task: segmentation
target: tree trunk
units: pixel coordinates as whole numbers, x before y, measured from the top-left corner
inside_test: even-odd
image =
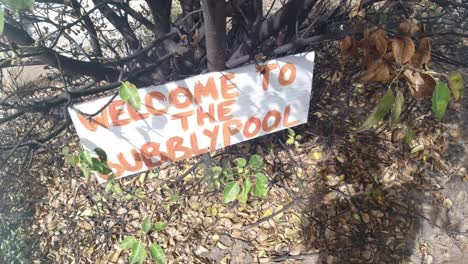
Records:
[[[224,0],[202,0],[204,18],[204,22],[206,43],[208,67],[208,71],[219,71],[225,69],[226,32],[226,17],[225,13],[226,9],[226,4]]]

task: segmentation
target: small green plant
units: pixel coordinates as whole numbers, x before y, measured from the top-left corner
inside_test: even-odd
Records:
[[[109,175],[105,188],[106,192],[111,192],[117,195],[123,195],[120,185],[116,182],[114,174],[107,164],[107,155],[105,151],[100,148],[96,148],[93,150],[94,156],[90,151],[86,150],[82,151],[77,155],[70,153],[70,149],[67,147],[62,148],[62,154],[64,155],[66,163],[72,166],[80,168],[82,175],[87,179],[93,171],[105,175]],[[126,199],[131,198],[127,196]]]
[[[166,264],[167,262],[165,253],[161,246],[155,243],[153,243],[148,235],[152,231],[161,232],[166,228],[167,224],[164,222],[157,222],[153,224],[151,218],[147,216],[143,221],[141,225],[141,234],[138,238],[134,236],[125,236],[121,243],[121,248],[125,251],[129,252],[129,264],[139,263],[143,263],[148,257],[148,253],[154,261],[160,264]]]
[[[264,172],[264,159],[259,155],[255,154],[250,157],[249,161],[242,157],[234,159],[231,166],[231,162],[224,162],[223,167],[217,166],[211,167],[211,174],[215,187],[218,188],[222,185],[224,185],[223,196],[223,203],[229,203],[236,200],[240,203],[246,204],[251,195],[258,198],[265,198],[268,192],[268,180]]]
[[[286,142],[287,145],[292,145],[299,146],[299,142],[298,141],[302,139],[302,136],[300,135],[296,135],[296,132],[290,128],[288,128],[288,138]]]

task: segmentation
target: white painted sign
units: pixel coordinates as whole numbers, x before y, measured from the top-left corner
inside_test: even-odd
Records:
[[[162,85],[146,87],[138,90],[143,106],[137,111],[117,97],[101,112],[90,121],[75,110],[68,109],[84,148],[90,150],[99,147],[106,151],[108,158],[108,164],[118,178],[157,167],[167,162],[178,161],[213,150],[221,148],[307,122],[312,85],[314,62],[314,51],[280,58],[266,62],[260,65],[250,65],[221,72],[213,72]],[[94,113],[110,101],[111,97],[106,97],[73,106],[85,113]],[[107,176],[99,175],[99,181],[105,181]]]

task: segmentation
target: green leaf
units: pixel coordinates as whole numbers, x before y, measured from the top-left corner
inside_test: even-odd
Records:
[[[157,221],[154,225],[154,229],[159,232],[163,231],[167,226],[167,223],[160,221],[158,223]]]
[[[230,182],[225,186],[223,196],[223,201],[224,203],[228,203],[234,201],[239,193],[240,191],[240,186],[238,182],[234,181],[233,181],[231,182]]]
[[[35,0],[0,0],[2,2],[14,10],[27,11],[31,10],[34,6],[35,2]]]
[[[101,161],[106,162],[107,160],[107,156],[106,152],[102,149],[98,147],[94,149],[94,151],[98,156]]]
[[[263,158],[259,155],[255,154],[251,156],[249,160],[249,164],[252,168],[257,169],[261,168],[263,165]]]
[[[0,10],[0,35],[2,35],[4,30],[4,18],[5,20],[4,14],[4,10],[2,7]]]
[[[263,198],[266,197],[267,193],[267,189],[268,181],[267,177],[262,173],[257,173],[255,174],[256,180],[254,190],[254,196],[259,198]]]
[[[62,154],[65,155],[65,156],[70,154],[70,148],[66,146],[62,148]]]
[[[113,193],[118,195],[122,195],[123,193],[121,189],[119,184],[115,183],[111,185],[113,186],[112,187],[111,189]]]
[[[80,160],[81,161],[85,163],[87,165],[92,168],[93,167],[93,163],[91,155],[89,151],[85,150],[86,151],[82,151],[79,156]]]
[[[460,100],[463,95],[464,85],[464,80],[462,75],[458,72],[455,71],[450,73],[448,78],[449,86],[453,94],[455,101],[456,101]]]
[[[130,264],[137,263],[141,264],[142,263],[146,260],[147,256],[147,253],[144,246],[143,242],[138,240],[139,241],[134,242],[131,248],[131,253],[129,261],[130,261]]]
[[[214,179],[218,179],[222,172],[223,172],[223,168],[219,166],[214,166],[212,167],[211,168],[211,174]]]
[[[92,157],[92,165],[91,167],[93,170],[105,175],[112,173],[112,170],[108,167],[107,162],[103,162],[98,159],[94,157]]]
[[[406,135],[406,144],[407,142],[408,146],[411,146],[412,145],[412,141],[414,137],[414,130],[412,128],[408,127],[407,126]]]
[[[438,82],[435,88],[432,98],[432,109],[435,115],[437,120],[440,122],[443,118],[450,99],[450,90],[446,83],[440,82]]]
[[[395,99],[394,91],[393,93],[392,89],[388,89],[388,90],[377,106],[376,108],[373,112],[363,124],[359,130],[358,131],[358,132],[362,132],[367,130],[371,128],[375,125],[382,121],[384,117],[388,114],[391,109]]]
[[[391,125],[392,127],[396,124],[398,123],[402,111],[404,100],[404,94],[400,91],[398,91],[393,106],[391,113]]]
[[[289,137],[286,142],[287,145],[293,145],[295,141],[294,138],[290,137]]]
[[[247,203],[248,197],[248,195],[250,191],[251,187],[251,183],[249,179],[247,177],[244,181],[244,185],[241,192],[239,194],[237,198],[240,203]]]
[[[141,225],[141,228],[144,233],[148,233],[150,231],[152,224],[151,218],[148,215],[143,221]]]
[[[87,167],[82,167],[81,169],[82,173],[85,178],[88,178],[91,172],[91,170]]]
[[[410,154],[413,154],[418,152],[424,150],[424,145],[420,144],[412,148]]]
[[[295,131],[290,128],[287,128],[288,132],[289,135],[293,137],[295,136]]]
[[[137,110],[140,109],[141,104],[141,100],[137,87],[133,84],[127,81],[126,82],[122,82],[122,84],[118,90],[120,98],[125,102],[127,103]]]
[[[166,256],[162,247],[156,244],[151,244],[149,248],[150,254],[153,260],[157,262],[159,264],[165,264],[167,263]]]
[[[121,248],[124,250],[128,250],[131,249],[133,245],[136,241],[136,240],[134,236],[124,236],[126,237],[122,240],[121,244]]]
[[[233,160],[234,163],[237,167],[242,168],[246,166],[247,164],[247,163],[246,159],[242,158],[237,158]]]

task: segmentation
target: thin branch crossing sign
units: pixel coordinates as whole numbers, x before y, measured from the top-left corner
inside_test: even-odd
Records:
[[[165,163],[177,161],[201,154],[301,124],[307,121],[311,93],[314,62],[314,52],[308,52],[267,61],[259,65],[254,64],[220,72],[212,72],[165,84],[138,89],[142,107],[136,109],[126,103],[118,97],[112,96],[78,104],[69,109],[70,114],[84,149],[92,150],[98,147],[104,150],[107,154],[109,166],[117,177],[123,177],[160,166]],[[95,113],[101,109],[100,113],[89,119],[80,113]],[[99,181],[105,181],[107,177],[99,174]]]

